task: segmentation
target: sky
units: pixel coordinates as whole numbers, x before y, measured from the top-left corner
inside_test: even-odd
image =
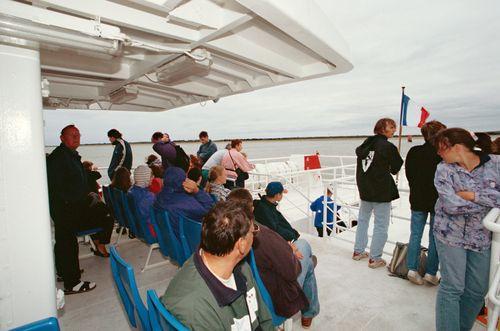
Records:
[[[212,139],[243,138],[268,138],[324,136],[363,135],[371,134],[376,120],[383,117],[391,117],[398,121],[401,101],[401,85],[406,87],[405,93],[431,113],[431,117],[441,121],[449,127],[462,127],[476,131],[500,131],[500,28],[500,1],[492,0],[473,1],[467,0],[414,1],[374,0],[316,0],[349,45],[354,69],[348,73],[280,86],[220,99],[218,103],[198,104],[158,113],[57,110],[44,110],[45,140],[47,145],[59,144],[59,129],[70,123],[77,124],[82,134],[82,144],[108,142],[106,134],[110,128],[117,128],[129,142],[148,141],[153,131],[167,131],[174,140],[194,140],[201,130],[207,130]],[[417,128],[404,128],[403,134],[418,134]]]

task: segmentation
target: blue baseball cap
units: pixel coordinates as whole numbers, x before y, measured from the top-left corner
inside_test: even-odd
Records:
[[[279,193],[281,193],[285,191],[283,186],[281,182],[275,181],[276,182],[272,182],[268,183],[268,184],[265,191],[266,191],[266,195],[271,196],[273,196]]]

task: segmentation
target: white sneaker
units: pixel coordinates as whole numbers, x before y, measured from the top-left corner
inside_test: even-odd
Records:
[[[414,270],[409,270],[407,276],[408,280],[413,283],[417,285],[423,285],[424,283],[423,279],[422,278],[418,272]]]
[[[429,284],[435,286],[439,285],[440,280],[437,276],[428,274],[426,273],[424,276],[423,280],[424,280]]]

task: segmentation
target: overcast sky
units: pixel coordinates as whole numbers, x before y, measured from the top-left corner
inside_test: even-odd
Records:
[[[212,139],[234,138],[345,135],[370,134],[376,119],[388,116],[398,120],[401,97],[401,86],[406,86],[406,94],[428,110],[434,118],[440,120],[449,126],[459,126],[478,131],[489,130],[500,130],[500,1],[492,0],[472,1],[468,0],[424,1],[316,0],[331,19],[350,47],[354,69],[347,74],[276,87],[221,99],[217,104],[209,102],[204,106],[198,104],[159,113],[72,111],[44,110],[46,145],[59,144],[59,130],[67,124],[74,123],[81,129],[83,143],[107,142],[106,131],[111,128],[118,128],[128,141],[148,141],[152,132],[158,130],[169,132],[174,139],[196,139],[199,131],[207,129]],[[409,134],[419,130],[404,129]]]

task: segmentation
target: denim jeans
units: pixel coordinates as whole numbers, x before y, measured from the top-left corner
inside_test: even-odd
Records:
[[[426,265],[426,273],[435,276],[438,269],[439,261],[436,249],[432,230],[434,222],[434,213],[411,210],[411,231],[407,256],[407,266],[409,270],[418,271],[420,257],[421,241],[425,226],[428,214],[430,214],[429,243],[428,248],[428,255]]]
[[[447,245],[439,240],[436,240],[436,246],[441,264],[441,280],[438,291],[436,301],[436,327],[437,331],[455,331],[459,330],[463,331],[472,329],[475,320],[483,305],[485,296],[488,290],[488,285],[490,265],[490,249],[481,252],[477,252]]]
[[[308,242],[304,239],[300,239],[294,242],[294,243],[303,256],[300,260],[302,270],[298,277],[297,276],[297,281],[301,287],[309,301],[309,307],[301,311],[303,317],[314,317],[319,314],[320,308],[319,300],[318,295],[318,290],[314,270],[314,266],[311,258],[312,256],[312,251],[310,246]]]
[[[388,237],[388,230],[390,218],[391,204],[390,202],[370,202],[361,200],[355,239],[354,252],[361,253],[365,251],[368,241],[368,233],[369,221],[373,210],[374,214],[374,227],[370,250],[370,259],[376,260],[381,259],[384,247]]]

